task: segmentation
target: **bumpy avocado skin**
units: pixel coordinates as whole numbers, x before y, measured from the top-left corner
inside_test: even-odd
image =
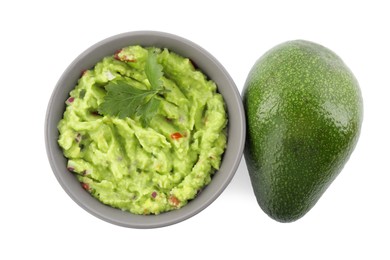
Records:
[[[312,42],[297,40],[280,44],[267,52],[255,63],[248,76],[242,93],[247,121],[247,136],[244,154],[255,195],[260,206],[270,217],[280,222],[292,222],[304,216],[315,204],[342,169],[353,151],[359,138],[363,115],[363,102],[358,82],[352,73],[340,58],[327,48]]]

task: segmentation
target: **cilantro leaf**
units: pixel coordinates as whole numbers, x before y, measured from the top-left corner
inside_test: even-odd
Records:
[[[116,116],[119,118],[131,117],[137,114],[140,115],[137,111],[138,111],[139,107],[144,105],[148,102],[148,98],[150,98],[159,92],[156,90],[144,90],[136,88],[130,85],[124,81],[119,81],[115,83],[111,81],[106,87],[107,93],[102,104],[101,103],[98,109],[98,112],[105,115]]]
[[[154,97],[152,97],[148,102],[138,107],[136,114],[139,116],[140,116],[140,121],[143,127],[144,127],[148,126],[153,117],[155,116],[158,111],[160,104],[161,101],[158,99]]]
[[[160,88],[162,84],[161,79],[163,75],[163,67],[157,61],[157,57],[155,53],[149,49],[148,56],[145,66],[145,73],[147,77],[152,89],[156,89]]]
[[[161,101],[157,96],[157,94],[162,94],[170,91],[163,88],[161,79],[163,76],[163,67],[157,61],[157,56],[153,51],[149,51],[144,70],[147,78],[152,88],[146,90],[137,88],[123,80],[108,83],[105,87],[107,93],[103,102],[99,105],[98,110],[99,113],[104,115],[115,116],[119,118],[134,117],[138,116],[143,127],[147,127],[152,119],[158,111]]]

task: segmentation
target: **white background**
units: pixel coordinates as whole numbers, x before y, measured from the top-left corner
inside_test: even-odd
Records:
[[[2,1],[0,5],[1,46],[0,127],[1,174],[0,185],[1,210],[0,217],[0,259],[227,259],[389,259],[390,223],[389,129],[390,93],[389,87],[390,62],[390,10],[383,1],[311,1],[151,1],[78,1]],[[232,182],[221,196],[205,210],[188,220],[166,228],[143,230],[124,228],[110,224],[96,218],[77,206],[61,188],[49,166],[44,145],[44,119],[47,105],[52,91],[61,74],[76,56],[93,44],[112,35],[134,30],[159,30],[179,35],[197,43],[213,54],[226,68],[241,91],[247,75],[254,62],[266,51],[275,45],[288,40],[299,39],[311,40],[324,45],[336,52],[352,70],[360,83],[364,100],[364,120],[360,141],[345,168],[317,204],[306,216],[294,223],[280,224],[271,219],[258,207],[251,187],[244,159]]]

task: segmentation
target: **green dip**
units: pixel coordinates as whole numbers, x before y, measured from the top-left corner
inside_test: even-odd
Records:
[[[197,193],[210,182],[215,171],[219,169],[227,140],[227,114],[223,98],[217,91],[216,84],[195,68],[189,59],[180,56],[166,49],[146,48],[139,46],[129,46],[97,63],[93,69],[84,71],[75,88],[66,102],[67,106],[62,119],[58,125],[60,135],[58,141],[68,162],[68,169],[76,175],[83,188],[103,203],[136,214],[156,214],[180,208],[196,197]],[[97,111],[106,94],[105,86],[111,81],[124,79],[141,89],[149,89],[150,85],[144,71],[145,63],[148,56],[148,50],[153,50],[157,55],[157,62],[163,66],[163,87],[168,91],[161,96],[161,102],[156,115],[151,121],[148,127],[143,127],[138,117],[120,119],[116,117],[100,115]]]

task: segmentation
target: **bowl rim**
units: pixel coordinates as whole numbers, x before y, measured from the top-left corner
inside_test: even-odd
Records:
[[[132,228],[157,228],[167,226],[181,222],[197,214],[203,210],[216,200],[226,188],[233,178],[242,158],[245,143],[246,129],[246,123],[244,109],[242,102],[241,96],[232,78],[220,62],[212,55],[204,49],[195,43],[180,36],[174,34],[158,31],[132,31],[115,35],[102,40],[92,45],[76,57],[64,71],[55,86],[49,100],[46,111],[44,130],[45,146],[48,159],[53,172],[57,180],[65,191],[78,205],[91,214],[107,222],[120,226]],[[156,44],[144,44],[144,46],[151,45],[164,47],[166,42],[171,42],[181,46],[182,50],[172,49],[172,51],[185,57],[189,57],[181,53],[189,49],[200,56],[208,66],[215,70],[226,83],[221,89],[217,83],[218,91],[223,90],[229,94],[229,104],[223,93],[229,116],[228,137],[228,141],[224,156],[222,159],[221,168],[214,174],[213,179],[223,169],[225,175],[220,182],[217,190],[208,189],[208,193],[203,199],[201,204],[195,202],[197,198],[190,202],[182,208],[172,211],[162,213],[158,215],[137,215],[114,208],[103,204],[91,195],[84,191],[85,195],[89,197],[81,197],[67,179],[68,172],[64,173],[64,165],[59,165],[58,145],[55,131],[58,121],[52,118],[56,115],[52,108],[58,107],[57,99],[59,94],[64,92],[63,87],[68,77],[76,67],[81,62],[87,58],[100,48],[106,47],[114,42],[129,42],[129,39],[136,39],[138,38],[146,38],[156,42]],[[96,56],[97,61],[101,60],[106,54]],[[109,207],[109,210],[102,212],[99,207]],[[198,68],[209,77],[209,73],[205,72],[202,66]],[[229,161],[225,156],[230,146]],[[234,124],[231,124],[231,114],[235,119]],[[205,187],[212,187],[213,180]],[[230,136],[232,129],[234,129],[234,137]],[[228,144],[234,140],[234,147]],[[191,203],[196,205],[189,209],[188,208]],[[122,44],[122,48],[132,44]],[[130,217],[122,217],[123,213]],[[66,99],[63,99],[63,106]],[[214,80],[211,75],[210,80]],[[61,150],[61,154],[64,160],[63,154]],[[115,216],[111,216],[114,211]],[[96,203],[89,199],[92,198]],[[204,194],[203,190],[200,196]],[[198,61],[195,65],[199,65]],[[58,108],[57,110],[64,111]]]

